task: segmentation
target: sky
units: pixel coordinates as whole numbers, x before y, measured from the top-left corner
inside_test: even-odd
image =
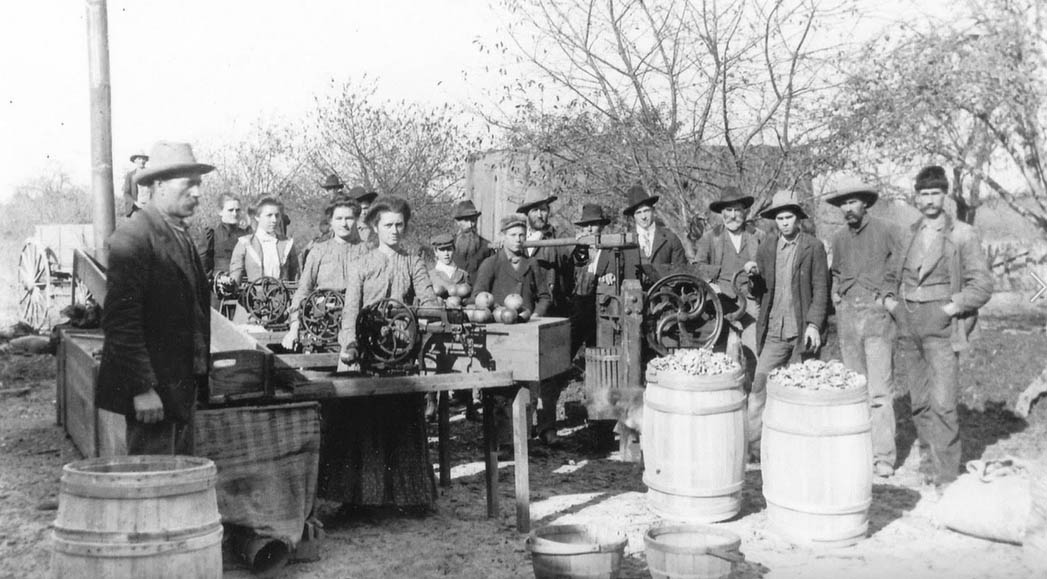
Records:
[[[503,16],[491,8],[491,0],[300,0],[296,2],[264,0],[108,0],[114,165],[117,175],[130,168],[128,156],[160,139],[199,143],[233,139],[259,121],[302,117],[332,85],[365,76],[378,80],[382,97],[433,103],[472,104],[500,85],[497,76],[483,69],[493,63],[478,51],[476,40],[496,40]],[[86,0],[32,0],[6,3],[0,23],[0,147],[0,201],[11,195],[17,185],[54,170],[65,170],[75,182],[87,184],[91,178]],[[868,11],[859,35],[871,35],[911,7],[910,0],[858,0]],[[940,4],[948,0],[922,0],[919,11],[929,10],[925,3]]]
[[[366,75],[380,81],[381,96],[425,102],[469,104],[483,75],[484,60],[473,41],[492,34],[494,18],[486,0],[280,1],[256,0],[108,0],[114,164],[118,173],[129,167],[128,156],[160,139],[196,142],[227,138],[245,131],[258,120],[300,116],[313,107],[316,98],[336,83]],[[0,143],[0,200],[7,198],[18,184],[52,169],[66,170],[76,182],[89,183],[91,167],[86,0],[34,0],[7,4],[0,25]]]

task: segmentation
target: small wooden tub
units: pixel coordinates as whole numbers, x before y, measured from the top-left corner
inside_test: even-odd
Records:
[[[537,579],[585,578],[590,579],[613,579],[618,578],[627,538],[622,532],[585,525],[553,525],[534,530],[527,541],[532,557],[533,570]]]
[[[646,557],[650,573],[654,579],[718,579],[730,577],[736,564],[744,561],[744,557],[739,551],[741,541],[739,536],[729,531],[710,526],[694,525],[664,525],[650,528],[645,535]]]

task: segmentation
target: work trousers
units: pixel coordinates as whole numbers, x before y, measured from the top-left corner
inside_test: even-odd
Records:
[[[775,369],[786,366],[792,358],[795,348],[801,347],[802,336],[790,338],[785,338],[769,333],[760,352],[751,389],[749,393],[747,407],[747,438],[749,442],[749,448],[751,452],[759,452],[758,444],[762,436],[762,414],[766,404],[768,375]],[[815,356],[812,354],[805,354],[801,358],[805,360]]]
[[[950,340],[952,320],[942,309],[949,300],[926,302],[901,302],[896,311],[900,329],[913,340],[918,355],[917,366],[909,373],[915,377],[909,386],[913,420],[918,434],[922,468],[932,467],[936,484],[950,483],[957,478],[961,460],[961,445],[957,407],[959,354],[953,348]]]
[[[846,299],[838,305],[836,316],[843,364],[849,369],[866,377],[871,410],[871,426],[874,464],[883,464],[893,470],[897,457],[895,441],[896,424],[893,406],[893,347],[896,331],[894,322],[889,312],[881,305],[869,299]]]

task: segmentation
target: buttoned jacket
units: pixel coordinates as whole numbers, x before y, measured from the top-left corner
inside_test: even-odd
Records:
[[[676,235],[661,226],[656,226],[652,246],[651,257],[644,256],[640,248],[623,249],[624,275],[626,279],[639,279],[640,267],[645,264],[662,265],[688,265],[688,259],[682,243]]]
[[[534,259],[523,257],[519,269],[514,268],[504,250],[500,250],[483,261],[479,269],[473,287],[473,295],[482,292],[490,292],[494,297],[496,303],[501,304],[509,294],[518,294],[522,296],[525,307],[531,310],[535,316],[547,315],[552,301],[546,286],[538,282],[537,277],[541,271]]]
[[[230,275],[234,281],[241,282],[246,276],[246,281],[253,281],[264,276],[263,262],[264,256],[262,246],[255,233],[240,238],[235,246],[230,262]],[[280,280],[293,281],[298,278],[300,269],[298,257],[294,244],[293,238],[277,236],[277,253],[280,259]]]
[[[791,277],[793,308],[800,337],[794,349],[792,361],[797,362],[804,350],[803,334],[807,326],[811,325],[824,335],[830,294],[830,279],[825,248],[820,239],[801,231],[798,235]],[[776,261],[779,237],[775,235],[766,237],[758,248],[756,261],[762,282],[754,287],[755,297],[760,300],[759,317],[757,321],[757,345],[761,351],[765,342],[776,288]]]

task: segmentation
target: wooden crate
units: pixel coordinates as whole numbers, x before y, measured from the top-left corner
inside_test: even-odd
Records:
[[[526,323],[506,325],[498,323],[486,324],[486,348],[493,362],[493,370],[511,370],[515,381],[535,381],[547,379],[567,371],[570,367],[570,324],[567,318],[539,318]]]
[[[101,348],[103,340],[101,331],[63,330],[60,344],[57,383],[58,419],[77,448],[84,457],[95,457],[118,456],[126,454],[124,418],[120,415],[97,409],[95,405],[95,392],[99,363],[92,354]]]

